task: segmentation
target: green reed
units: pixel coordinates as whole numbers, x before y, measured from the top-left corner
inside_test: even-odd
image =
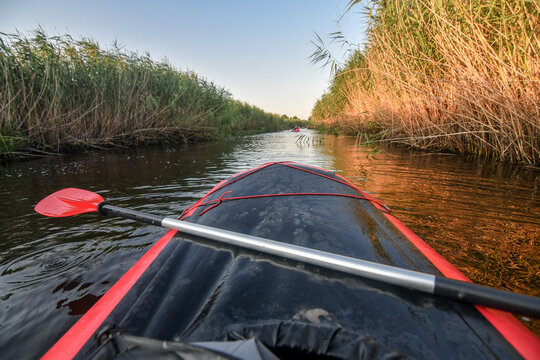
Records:
[[[190,71],[179,71],[165,61],[158,62],[151,59],[149,55],[126,51],[114,44],[111,49],[104,50],[92,39],[76,40],[69,36],[47,36],[40,28],[29,37],[18,34],[0,34],[0,66],[2,77],[0,81],[0,157],[21,155],[65,152],[80,148],[168,142],[181,142],[265,131],[272,131],[289,127],[283,116],[267,113],[256,107],[234,100],[228,91]]]

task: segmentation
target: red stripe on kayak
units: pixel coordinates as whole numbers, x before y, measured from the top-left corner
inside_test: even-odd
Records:
[[[94,305],[74,324],[41,359],[72,359],[81,349],[88,340],[105,320],[156,258],[176,233],[176,230],[170,230],[143,255]]]
[[[540,352],[540,339],[510,313],[480,306],[474,305],[478,310],[499,332],[514,348],[518,353],[526,359],[538,359]],[[395,217],[385,212],[384,214],[418,249],[443,275],[449,278],[468,282],[472,283],[472,281],[453,265]],[[368,197],[370,196],[364,192],[343,176],[337,175],[349,183],[364,195]],[[372,202],[378,209],[385,210],[378,203]]]
[[[475,306],[480,312],[525,359],[538,359],[540,352],[540,339],[509,313],[476,305]],[[385,213],[384,215],[429,259],[446,277],[462,281],[473,282],[455,267],[397,219],[393,216]]]
[[[539,359],[540,355],[540,339],[535,334],[530,331],[510,313],[505,312],[494,309],[487,308],[479,306],[475,306],[484,316],[503,336],[518,352],[523,357],[528,360]]]
[[[53,359],[72,359],[81,349],[88,340],[105,320],[156,258],[177,232],[176,230],[170,230],[143,255],[87,312],[49,349],[42,359],[46,360]],[[203,202],[205,198],[225,184],[227,181],[223,180],[214,187],[206,196],[199,200],[185,216],[192,213],[199,203]],[[260,169],[275,164],[273,163],[268,163],[260,166],[256,171]],[[241,175],[254,169],[250,169],[235,175],[236,176]]]

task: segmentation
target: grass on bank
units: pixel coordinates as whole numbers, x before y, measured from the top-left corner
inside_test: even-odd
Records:
[[[267,113],[256,107],[234,100],[229,92],[190,71],[179,71],[165,61],[155,62],[149,55],[126,51],[115,45],[106,51],[91,39],[76,40],[67,35],[49,37],[41,30],[36,30],[31,37],[15,34],[0,34],[0,66],[2,77],[0,81],[0,157],[34,154],[67,152],[82,148],[169,142],[180,142],[283,129],[291,126],[286,117]]]
[[[540,2],[527,0],[459,1],[413,0],[384,0],[364,1],[357,0],[348,2],[351,9],[361,5],[369,22],[368,41],[364,49],[355,52],[333,78],[329,91],[318,100],[313,110],[311,120],[320,127],[335,131],[350,133],[380,133],[383,141],[402,143],[424,149],[468,153],[531,164],[540,164]],[[319,48],[312,59],[324,52]]]

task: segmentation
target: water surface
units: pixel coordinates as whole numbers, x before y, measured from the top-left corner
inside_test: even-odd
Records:
[[[168,216],[176,215],[201,197],[219,181],[238,172],[269,161],[290,160],[334,170],[385,202],[393,209],[395,215],[477,283],[540,296],[540,174],[537,170],[473,160],[453,155],[420,153],[402,149],[387,149],[373,157],[369,150],[355,144],[356,138],[327,136],[320,142],[320,136],[310,130],[299,134],[283,132],[220,141],[186,147],[152,147],[99,152],[11,163],[0,166],[0,320],[0,353],[9,358],[40,356],[101,296],[110,288],[165,231],[158,228],[122,219],[86,214],[71,218],[51,219],[33,213],[33,207],[40,199],[61,188],[76,187],[96,191],[116,205]],[[528,326],[540,334],[538,322],[527,322]]]

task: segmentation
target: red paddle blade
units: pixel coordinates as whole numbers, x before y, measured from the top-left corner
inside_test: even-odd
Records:
[[[85,213],[97,211],[97,205],[105,200],[99,195],[93,192],[75,188],[67,188],[58,191],[41,200],[34,208],[37,213],[51,217],[65,217]]]

